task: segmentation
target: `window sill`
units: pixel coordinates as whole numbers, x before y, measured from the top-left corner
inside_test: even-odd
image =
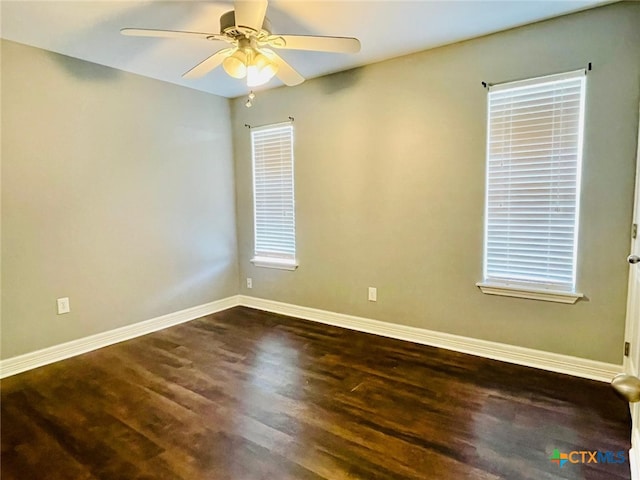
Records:
[[[577,293],[547,289],[536,289],[536,288],[479,282],[476,284],[484,294],[504,296],[521,298],[545,301],[569,304],[575,304],[579,299],[583,297],[583,293]]]
[[[270,268],[293,271],[297,269],[298,265],[297,261],[293,260],[278,259],[274,258],[259,257],[255,257],[249,261],[257,267]]]

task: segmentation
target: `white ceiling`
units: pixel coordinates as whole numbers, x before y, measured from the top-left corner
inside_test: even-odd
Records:
[[[227,97],[234,97],[246,94],[248,89],[242,80],[232,79],[220,68],[197,80],[183,80],[180,75],[226,44],[200,40],[164,39],[121,36],[119,30],[124,27],[167,29],[219,33],[219,15],[233,8],[233,0],[197,1],[60,1],[2,0],[0,4],[1,26],[0,37],[126,71]],[[523,25],[611,2],[611,0],[493,0],[424,0],[420,1],[382,0],[270,0],[267,12],[273,33],[348,36],[360,38],[362,49],[359,54],[331,54],[314,52],[280,51],[282,57],[304,76],[310,78]],[[274,78],[265,88],[272,88],[282,84]]]

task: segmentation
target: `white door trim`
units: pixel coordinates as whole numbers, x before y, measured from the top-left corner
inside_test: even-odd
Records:
[[[625,342],[630,342],[631,354],[623,357],[623,366],[625,373],[639,377],[640,367],[636,362],[640,362],[640,355],[635,357],[634,349],[640,349],[640,318],[633,319],[635,301],[640,303],[640,292],[638,292],[638,277],[640,273],[640,267],[636,266],[629,269],[628,296],[625,326]],[[640,404],[630,404],[631,418],[631,448],[629,452],[629,457],[632,480],[640,480]],[[634,208],[632,222],[636,224],[640,223],[640,104],[639,106],[635,185],[634,198]],[[633,254],[639,252],[640,238],[631,238],[629,253]]]
[[[634,196],[634,210],[632,220],[632,224],[637,222],[640,212],[635,211],[640,207],[640,107],[639,110],[639,119],[636,164],[636,172]],[[632,305],[628,298],[625,325],[625,342],[629,342],[633,348],[640,348],[640,345],[633,345],[634,325],[632,324],[631,313]],[[638,367],[631,362],[631,356],[623,356],[623,365],[625,373],[636,376],[640,373]],[[629,293],[633,287],[634,276],[630,267],[629,272],[628,289]],[[640,238],[636,239],[631,238],[630,247],[629,251],[634,252],[635,242],[640,241]]]

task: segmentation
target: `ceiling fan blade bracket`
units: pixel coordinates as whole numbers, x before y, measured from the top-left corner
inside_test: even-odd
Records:
[[[222,34],[212,34],[206,37],[206,39],[210,41],[224,41],[224,42],[233,44],[235,41],[235,39],[226,35]]]
[[[269,46],[275,48],[286,48],[287,41],[281,36],[275,35],[271,35],[259,40],[260,45],[265,46]]]

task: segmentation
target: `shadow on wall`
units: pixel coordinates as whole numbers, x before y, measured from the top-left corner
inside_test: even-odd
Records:
[[[49,51],[44,51],[56,64],[61,66],[70,74],[74,77],[82,80],[91,81],[111,81],[120,77],[122,73],[120,70],[92,63]]]
[[[356,68],[320,77],[316,80],[320,82],[320,86],[325,93],[332,94],[350,88],[358,83],[362,74],[362,67]]]

